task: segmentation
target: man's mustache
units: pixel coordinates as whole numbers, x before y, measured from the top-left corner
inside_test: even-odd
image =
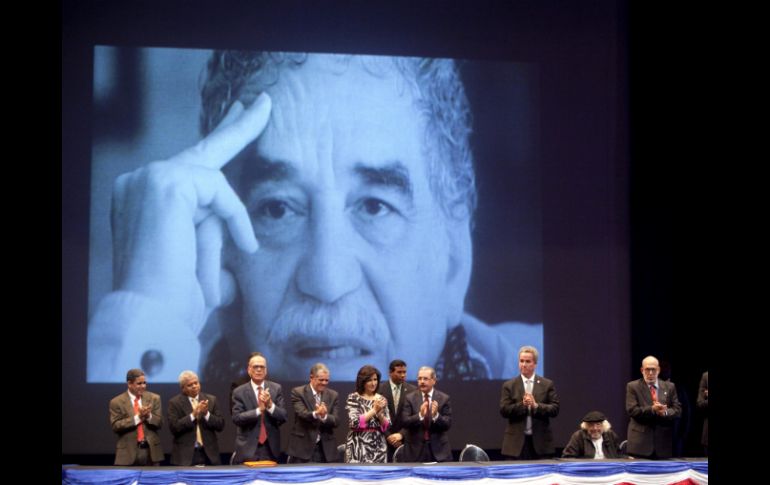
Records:
[[[330,304],[316,301],[307,298],[282,310],[270,329],[266,339],[268,344],[295,343],[299,340],[325,339],[366,342],[368,347],[376,347],[389,340],[390,334],[386,319],[376,304],[370,301],[364,302],[358,294],[350,294]]]

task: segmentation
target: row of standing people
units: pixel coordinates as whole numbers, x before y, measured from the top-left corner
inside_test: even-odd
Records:
[[[349,428],[343,461],[354,463],[389,461],[396,447],[406,443],[404,459],[408,461],[447,461],[451,459],[451,448],[445,432],[451,425],[451,407],[448,395],[434,388],[436,378],[434,369],[425,366],[418,371],[418,387],[423,393],[414,392],[417,388],[405,382],[406,363],[394,360],[390,368],[391,379],[381,384],[381,374],[375,367],[367,365],[358,370],[356,390],[347,397],[346,406]],[[235,388],[232,395],[232,419],[237,428],[233,464],[248,461],[277,461],[280,454],[280,428],[288,418],[281,385],[267,379],[267,361],[262,354],[256,352],[250,355],[248,366],[249,381]],[[167,415],[173,437],[171,465],[221,465],[217,432],[222,431],[225,423],[216,396],[202,392],[198,376],[189,370],[179,375],[181,393],[170,400]],[[127,372],[128,390],[112,399],[109,406],[112,428],[118,437],[115,465],[157,465],[165,458],[158,432],[162,425],[161,397],[146,390],[147,382],[143,370],[132,369]],[[334,430],[337,426],[338,393],[329,387],[329,369],[320,362],[311,368],[309,384],[292,389],[291,396],[294,418],[287,451],[293,462],[333,462],[338,460]],[[421,432],[406,433],[408,427]],[[394,395],[390,385],[398,384]]]
[[[429,367],[420,367],[416,387],[406,382],[406,363],[396,359],[389,366],[390,379],[383,383],[378,369],[368,365],[361,368],[356,379],[356,391],[348,396],[346,403],[349,430],[345,445],[344,461],[350,463],[391,461],[394,450],[404,444],[403,462],[450,461],[452,456],[447,432],[451,426],[452,414],[449,396],[435,388],[435,371]],[[535,374],[538,352],[534,347],[525,346],[518,351],[521,375],[503,383],[499,411],[507,421],[501,453],[512,459],[535,459],[553,457],[554,450],[550,419],[559,414],[559,401],[553,381]],[[250,356],[247,370],[251,380],[233,390],[232,401],[233,422],[238,426],[233,463],[257,460],[277,461],[280,454],[280,427],[288,419],[280,384],[267,380],[267,360],[256,351]],[[649,458],[671,457],[671,425],[681,412],[673,383],[658,380],[659,364],[653,356],[643,359],[641,379],[627,383],[626,408],[631,419],[628,430],[628,455]],[[185,371],[180,376],[181,393],[170,400],[168,410],[169,426],[174,436],[171,463],[177,465],[220,464],[217,434],[225,424],[215,396],[201,392],[199,379],[193,372]],[[316,364],[311,370],[309,384],[292,389],[291,396],[294,418],[287,453],[294,462],[337,462],[337,447],[333,431],[337,426],[338,393],[328,387],[329,371],[324,364]],[[146,391],[146,379],[141,369],[132,369],[127,374],[128,390],[110,401],[110,416],[113,430],[118,436],[115,465],[140,465],[157,464],[163,460],[163,451],[157,432],[162,425],[161,398],[157,395]],[[613,458],[622,456],[616,435],[601,412],[590,412],[564,449],[564,457]],[[708,400],[707,372],[703,375],[697,406],[707,410]],[[708,431],[706,420],[703,440],[706,447]]]

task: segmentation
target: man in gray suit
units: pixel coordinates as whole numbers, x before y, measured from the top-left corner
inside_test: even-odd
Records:
[[[323,363],[317,363],[310,370],[310,384],[293,388],[291,394],[291,400],[294,412],[294,422],[290,436],[287,453],[294,463],[305,463],[309,462],[324,463],[337,461],[337,447],[334,435],[334,430],[337,426],[338,396],[337,392],[327,387],[330,379],[329,369]]]
[[[183,466],[200,465],[221,465],[218,441],[216,433],[221,432],[224,428],[225,421],[219,410],[215,396],[201,392],[201,387],[198,376],[194,372],[187,370],[180,373],[179,380],[181,392],[169,401],[168,412],[169,426],[174,437],[170,464]]]
[[[127,392],[122,393],[111,400],[109,405],[111,428],[118,435],[115,460],[114,464],[125,466],[135,465],[139,466],[158,465],[164,458],[162,446],[157,431],[162,427],[161,399],[159,395],[146,391],[147,382],[144,372],[140,369],[129,369],[126,377],[128,388]]]
[[[259,352],[255,352],[250,355],[247,369],[251,380],[233,390],[233,414],[232,418],[237,427],[237,431],[233,463],[238,464],[248,461],[262,461],[267,460],[277,462],[281,452],[280,445],[280,427],[287,419],[281,385],[267,380],[267,362],[264,356]]]
[[[631,456],[653,459],[670,458],[673,453],[673,428],[675,420],[681,415],[681,408],[677,395],[675,383],[658,379],[660,368],[658,360],[651,355],[642,360],[641,374],[642,378],[628,383],[626,389],[626,411],[631,419],[628,426],[627,439],[627,453]]]
[[[414,391],[416,387],[406,382],[407,366],[406,362],[397,358],[389,363],[389,380],[380,384],[378,392],[386,398],[388,402],[388,407],[391,418],[391,425],[385,432],[388,445],[388,461],[392,461],[393,454],[396,449],[403,444],[407,429],[403,427],[401,420],[401,414],[406,401],[405,397],[409,392]]]
[[[531,346],[524,346],[519,349],[519,363],[520,375],[503,383],[500,404],[500,414],[509,421],[504,432],[501,453],[515,459],[532,460],[550,456],[554,454],[553,438],[549,420],[559,414],[560,404],[553,381],[535,374],[539,354],[536,348]]]

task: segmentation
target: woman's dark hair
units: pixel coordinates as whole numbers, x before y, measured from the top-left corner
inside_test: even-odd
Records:
[[[372,376],[376,375],[378,382],[382,381],[381,380],[381,374],[379,370],[375,367],[370,365],[364,365],[358,372],[356,380],[356,391],[363,396],[365,388],[365,384],[370,380]]]

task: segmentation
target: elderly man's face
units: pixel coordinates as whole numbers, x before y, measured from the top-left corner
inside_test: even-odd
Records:
[[[641,369],[640,369],[643,377],[648,384],[654,384],[658,377],[660,369],[659,364],[657,360],[653,358],[648,358],[643,360]]]
[[[384,365],[395,357],[433,365],[443,348],[448,326],[459,323],[470,265],[470,242],[464,250],[456,249],[462,237],[469,241],[468,224],[449,223],[431,192],[428,175],[425,121],[415,102],[412,86],[389,68],[387,75],[371,75],[355,59],[345,65],[328,58],[311,56],[299,69],[282,69],[278,83],[267,89],[273,101],[270,123],[256,143],[256,153],[247,154],[240,189],[261,247],[254,255],[237,254],[230,262],[244,301],[245,331],[251,346],[267,355],[277,380],[301,377],[312,364],[321,360],[342,380],[355,380],[356,370],[365,364]]]
[[[318,393],[323,392],[327,387],[330,381],[329,372],[322,370],[318,370],[315,376],[310,376],[310,383],[315,391]]]
[[[591,438],[595,440],[600,438],[602,434],[603,422],[589,422],[586,427],[589,434]]]
[[[190,397],[197,397],[200,392],[201,387],[199,381],[197,377],[193,377],[188,379],[182,387],[182,393]]]

